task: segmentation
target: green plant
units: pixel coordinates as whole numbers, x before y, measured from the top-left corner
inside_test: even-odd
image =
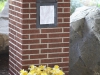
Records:
[[[98,7],[100,7],[100,1],[98,1],[97,4]]]
[[[4,8],[5,2],[8,0],[0,0],[0,11]]]

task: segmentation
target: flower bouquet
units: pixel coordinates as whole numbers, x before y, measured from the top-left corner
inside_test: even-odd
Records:
[[[20,71],[20,75],[65,75],[65,73],[61,70],[60,69],[58,65],[55,65],[53,68],[44,66],[43,65],[36,67],[38,66],[30,65],[30,67],[28,69],[29,71],[24,70],[24,69]]]

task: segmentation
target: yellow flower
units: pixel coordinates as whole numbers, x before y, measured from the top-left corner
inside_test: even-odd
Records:
[[[50,74],[52,69],[51,67],[48,67],[44,70],[49,74]]]
[[[59,66],[57,65],[54,66],[55,69],[59,69]]]
[[[23,69],[23,70],[20,71],[20,75],[27,75],[29,73]]]
[[[36,67],[37,66],[31,65],[30,66],[29,70],[34,70]]]
[[[59,73],[59,75],[64,75],[64,72],[60,70]]]
[[[40,75],[47,75],[47,73],[43,71],[42,71]]]
[[[28,75],[34,75],[35,73],[35,71],[33,70],[29,72]]]
[[[42,65],[39,66],[39,67],[41,70],[45,69],[46,66]]]
[[[60,69],[58,65],[55,65],[54,68],[48,67],[41,65],[39,67],[33,66],[35,65],[30,65],[29,72],[25,71],[24,69],[20,71],[20,75],[64,75],[64,72],[61,70]]]

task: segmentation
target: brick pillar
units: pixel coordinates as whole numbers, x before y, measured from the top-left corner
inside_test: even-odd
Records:
[[[10,41],[9,42],[9,48],[10,46],[9,55],[9,74],[12,75],[19,75],[19,71],[22,69],[27,69],[30,64],[32,64],[39,65],[44,64],[51,67],[55,65],[56,64],[60,66],[66,74],[67,75],[68,75],[69,53],[69,25],[70,7],[70,0],[58,0],[58,18],[57,27],[49,28],[36,28],[36,10],[37,12],[36,5],[36,0],[10,0],[9,11],[9,32],[10,30],[9,37]]]

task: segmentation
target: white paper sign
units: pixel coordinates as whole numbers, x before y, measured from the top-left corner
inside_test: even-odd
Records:
[[[40,6],[40,24],[54,24],[54,6]]]

